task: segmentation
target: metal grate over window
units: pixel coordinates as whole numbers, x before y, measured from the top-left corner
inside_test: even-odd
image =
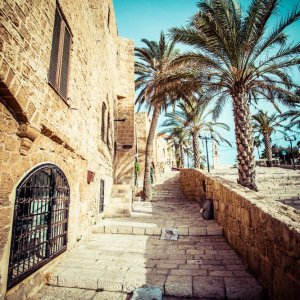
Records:
[[[104,180],[101,179],[100,182],[100,196],[99,211],[100,213],[104,211],[104,192],[105,184]]]
[[[58,255],[66,250],[67,242],[68,212],[69,208],[70,192],[69,186],[66,177],[58,167],[48,164],[39,167],[32,171],[20,184],[16,190],[16,195],[10,256],[8,276],[8,288],[11,288]]]

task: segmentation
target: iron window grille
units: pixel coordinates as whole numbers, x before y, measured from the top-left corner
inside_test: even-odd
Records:
[[[105,183],[105,181],[101,179],[100,182],[100,196],[99,209],[99,213],[102,213],[104,210],[104,199],[105,201],[104,197]]]
[[[70,193],[69,185],[65,176],[59,168],[51,164],[47,164],[38,167],[28,174],[16,189],[16,198],[15,202],[13,224],[8,275],[8,288],[13,287],[54,258],[66,250],[67,246],[68,215],[69,211]]]
[[[48,79],[49,83],[62,98],[67,101],[68,90],[69,72],[70,58],[70,54],[72,39],[72,35],[69,27],[58,5],[57,4],[55,15],[55,19],[53,33],[51,55],[50,61],[49,74]]]

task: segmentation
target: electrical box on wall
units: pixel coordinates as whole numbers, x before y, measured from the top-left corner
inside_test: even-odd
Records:
[[[89,170],[88,169],[87,176],[87,183],[89,184],[94,181],[95,173]]]

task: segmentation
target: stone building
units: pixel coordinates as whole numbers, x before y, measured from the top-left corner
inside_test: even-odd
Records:
[[[156,181],[157,177],[162,175],[171,170],[171,167],[176,165],[174,145],[171,140],[168,141],[166,136],[160,133],[156,133],[154,138],[153,145],[153,155],[151,164],[153,184]],[[136,121],[137,152],[136,157],[138,163],[140,167],[139,175],[138,178],[139,186],[142,186],[143,178],[144,178],[145,154],[146,144],[151,122],[151,119],[146,112],[140,112],[136,114],[135,122]]]
[[[42,274],[62,256],[66,249],[72,249],[102,217],[114,184],[124,183],[131,187],[133,183],[135,142],[134,135],[134,94],[133,41],[118,37],[112,0],[38,0],[5,0],[0,2],[0,300],[6,295],[13,295],[17,299],[25,298],[41,280]]]
[[[136,123],[136,135],[137,143],[136,156],[136,160],[139,165],[140,170],[138,176],[138,184],[141,188],[142,184],[144,175],[145,168],[145,154],[147,139],[150,127],[150,121],[151,121],[146,112],[137,112],[136,115],[135,119]]]
[[[173,139],[169,140],[167,135],[162,133],[157,133],[156,136],[154,143],[154,158],[157,171],[157,174],[160,175],[164,174],[170,171],[171,171],[172,167],[176,167],[175,151]]]

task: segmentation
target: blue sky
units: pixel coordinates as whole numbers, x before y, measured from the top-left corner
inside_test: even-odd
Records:
[[[192,15],[197,12],[197,6],[198,0],[113,0],[118,27],[119,35],[130,39],[134,40],[136,46],[141,46],[140,42],[142,38],[146,38],[150,40],[158,40],[161,30],[167,33],[168,29],[177,26],[186,25]],[[226,134],[228,140],[234,142],[234,130],[232,108],[229,102],[223,112],[219,120],[229,125],[231,128],[230,132]],[[234,144],[232,149],[225,145],[220,147],[220,162],[223,164],[233,164],[236,157],[236,150]],[[278,19],[289,11],[296,5],[300,6],[300,0],[282,0],[276,17],[272,20],[271,24],[276,23]],[[300,22],[292,26],[286,31],[290,37],[290,41],[300,41],[300,36],[299,32],[300,26]],[[285,146],[289,146],[282,138],[282,134],[277,133],[272,138],[276,143]],[[242,9],[245,9],[252,2],[249,0],[241,0]],[[272,110],[271,106],[260,103],[259,108],[263,110]],[[296,76],[300,77],[298,70]],[[160,122],[164,119],[161,115]],[[257,113],[254,109],[252,113]],[[298,140],[300,138],[298,134]]]

